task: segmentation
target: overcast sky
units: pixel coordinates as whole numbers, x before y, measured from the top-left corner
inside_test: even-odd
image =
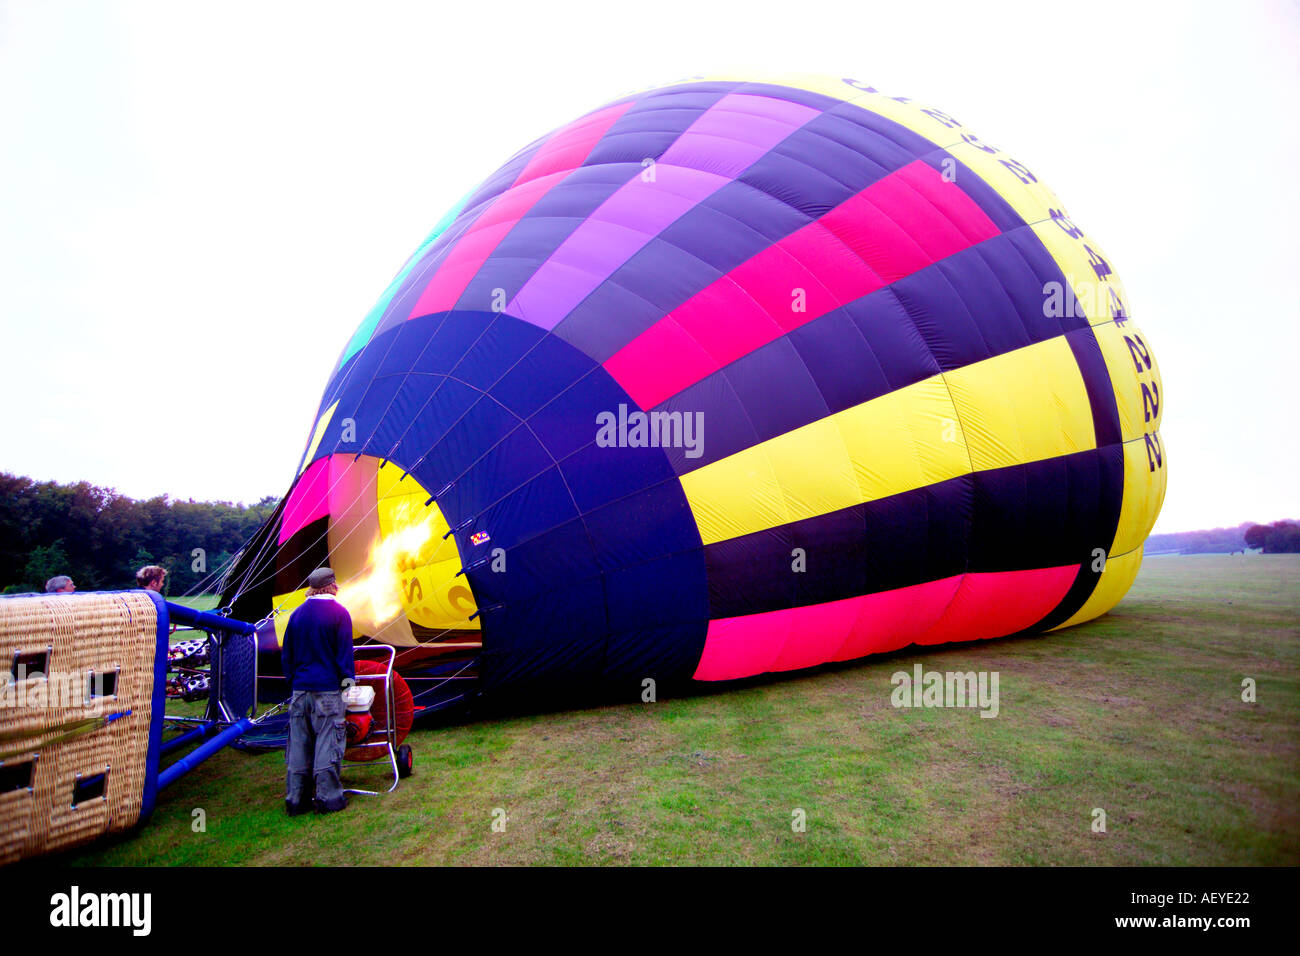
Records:
[[[1072,218],[1099,240],[1127,286],[1135,320],[1148,335],[1164,374],[1170,487],[1157,532],[1300,516],[1300,444],[1296,439],[1300,281],[1300,14],[1295,3],[880,3],[852,0],[462,3],[58,3],[0,1],[0,469],[44,479],[87,480],[131,495],[250,500],[287,490],[328,373],[346,340],[404,260],[449,206],[524,144],[622,93],[702,72],[754,68],[848,75],[941,108],[1025,163],[1062,198]]]

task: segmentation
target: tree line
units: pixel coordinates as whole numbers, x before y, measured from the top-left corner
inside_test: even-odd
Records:
[[[1253,525],[1246,530],[1244,537],[1245,543],[1248,547],[1262,549],[1265,554],[1280,553],[1300,553],[1300,523],[1282,520],[1266,525]]]
[[[1300,527],[1295,521],[1281,520],[1268,525],[1246,522],[1234,527],[1150,535],[1145,544],[1147,554],[1175,551],[1185,554],[1214,553],[1231,553],[1248,549],[1262,549],[1267,553],[1292,553],[1300,551],[1300,541],[1296,537]]]
[[[277,499],[268,496],[252,505],[172,499],[164,495],[140,501],[85,481],[73,483],[42,482],[5,472],[0,474],[0,588],[5,594],[44,590],[47,579],[62,574],[71,576],[78,590],[110,590],[135,587],[135,570],[147,564],[158,564],[168,569],[167,594],[178,595],[192,591],[207,579],[203,590],[214,589],[216,573],[272,513]]]

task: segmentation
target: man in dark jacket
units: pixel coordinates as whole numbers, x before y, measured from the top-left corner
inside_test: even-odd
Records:
[[[290,615],[282,647],[283,670],[291,692],[289,732],[286,753],[287,766],[286,805],[289,815],[304,813],[312,808],[312,786],[314,781],[314,807],[319,814],[343,810],[349,802],[342,790],[339,772],[345,744],[345,713],[341,695],[344,682],[355,679],[351,616],[335,597],[339,588],[330,568],[318,568],[308,578],[307,600]]]

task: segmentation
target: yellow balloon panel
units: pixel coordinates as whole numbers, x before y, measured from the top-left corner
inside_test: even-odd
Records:
[[[1069,345],[1061,336],[944,373],[965,438],[974,471],[982,471],[1071,454],[1095,447],[1095,431],[1084,382]]]
[[[417,480],[392,463],[379,467],[377,478],[378,514],[382,540],[380,548],[395,542],[393,558],[400,579],[398,587],[402,609],[412,623],[434,630],[479,630],[478,618],[470,619],[477,609],[465,576],[459,575],[462,565],[455,539],[436,501],[425,505],[431,496]]]
[[[1123,325],[1130,314],[1127,293],[1110,260],[1095,240],[1091,238],[1059,211],[1054,211],[1049,220],[1035,224],[1032,229],[1061,269],[1067,283],[1058,289],[1058,283],[1047,283],[1044,288],[1044,307],[1048,316],[1083,316],[1091,326],[1114,322]]]
[[[311,461],[324,436],[326,430],[338,406],[338,402],[335,402],[323,413],[316,424],[307,448],[301,461],[298,473],[301,475]]]
[[[1097,326],[1094,330],[1108,369],[1119,413],[1122,439],[1127,442],[1158,431],[1162,421],[1163,403],[1163,386],[1158,365],[1146,334],[1132,325],[1120,327],[1111,322]]]
[[[273,620],[278,644],[283,645],[285,633],[291,613],[306,600],[306,589],[304,588],[282,595],[276,595],[273,601]]]
[[[1122,555],[1108,558],[1097,585],[1092,594],[1079,611],[1053,630],[1065,628],[1093,619],[1111,610],[1125,595],[1135,580],[1143,559],[1143,548],[1140,546],[1134,550]]]
[[[1124,444],[1124,486],[1122,508],[1111,552],[1111,556],[1124,555],[1140,547],[1153,527],[1161,508],[1165,494],[1167,481],[1166,455],[1159,434],[1152,433]]]

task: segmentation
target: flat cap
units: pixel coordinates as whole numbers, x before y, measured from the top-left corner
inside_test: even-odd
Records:
[[[312,571],[307,580],[308,587],[316,589],[327,587],[336,582],[334,573],[329,567],[322,567]]]

